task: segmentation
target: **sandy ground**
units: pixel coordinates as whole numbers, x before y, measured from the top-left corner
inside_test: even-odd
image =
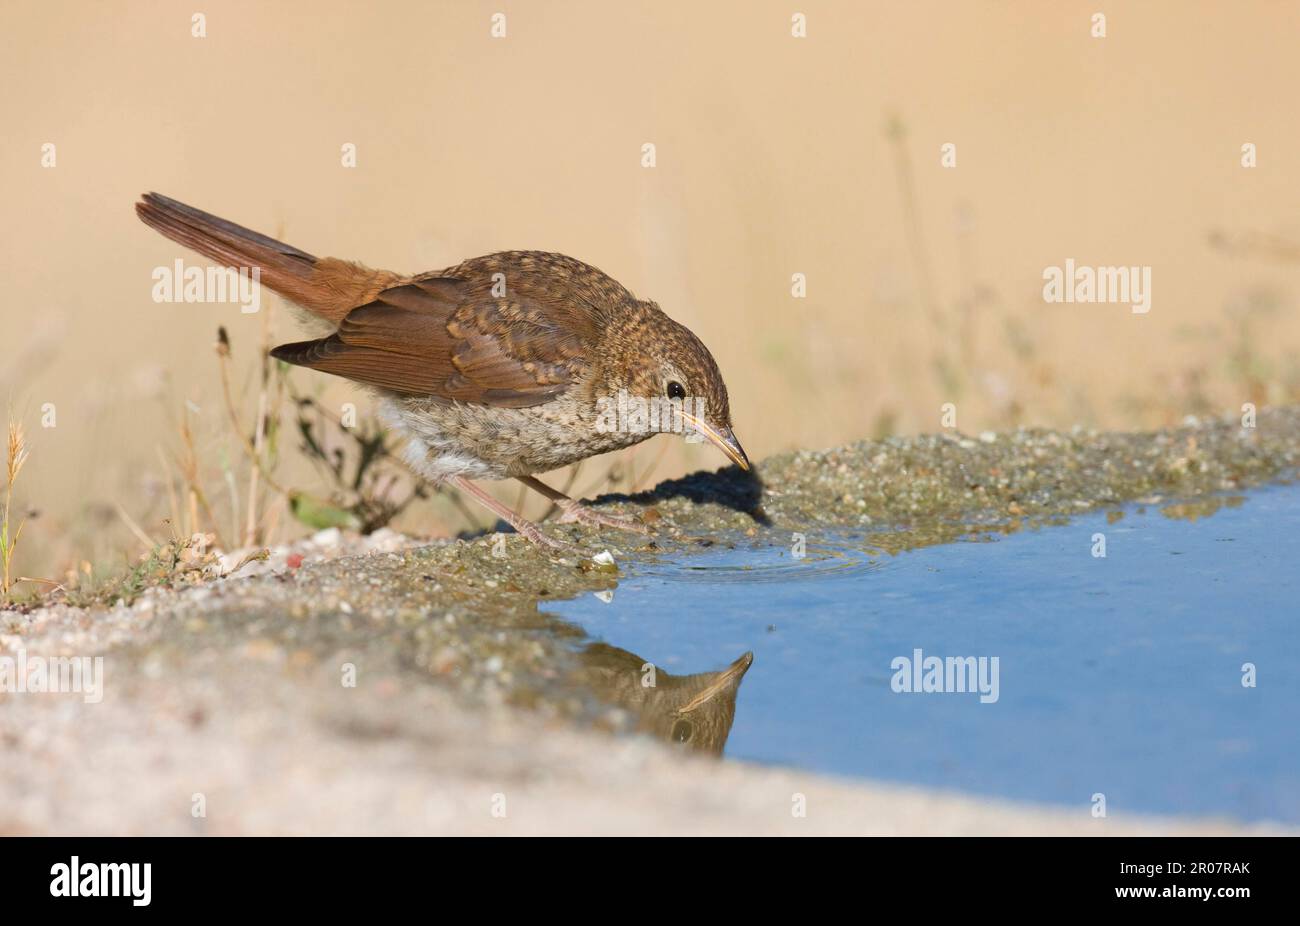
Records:
[[[149,591],[111,606],[79,608],[62,604],[0,612],[0,657],[102,656],[102,700],[84,693],[0,692],[0,833],[472,833],[1086,834],[1279,832],[1226,821],[1134,817],[1113,806],[1107,819],[1093,819],[1088,805],[1066,808],[1026,806],[689,756],[644,736],[624,735],[634,720],[573,683],[573,641],[582,630],[547,614],[544,601],[613,586],[618,572],[594,565],[590,555],[609,548],[618,560],[742,532],[845,522],[892,525],[904,544],[943,542],[958,524],[964,532],[1144,497],[1190,497],[1288,475],[1300,457],[1300,413],[1284,410],[1262,416],[1257,431],[1214,422],[1165,435],[1030,434],[887,441],[772,459],[759,468],[767,488],[726,473],[669,484],[621,508],[646,514],[659,530],[655,542],[562,529],[580,550],[563,557],[493,537],[423,546],[391,533],[365,541],[326,534],[223,579]]]
[[[182,659],[164,649],[137,661],[108,655],[104,676],[109,696],[95,705],[74,694],[10,696],[0,717],[4,759],[0,766],[0,832],[98,834],[401,834],[434,833],[498,834],[1018,834],[1229,833],[1242,831],[1228,821],[1116,816],[1093,820],[1086,805],[1072,809],[1026,806],[688,757],[643,737],[623,737],[573,728],[562,720],[491,705],[469,708],[452,693],[391,670],[366,671],[356,688],[343,688],[334,665],[314,665],[256,637],[224,651],[202,649]],[[87,615],[70,611],[48,622],[34,646],[87,633]],[[162,614],[139,608],[117,616],[121,621],[177,621],[196,608],[189,591]]]
[[[215,660],[200,674],[133,679],[112,701],[91,710],[81,705],[31,697],[4,717],[4,799],[0,831],[14,833],[311,834],[965,834],[1231,833],[1238,830],[1228,822],[1126,817],[1091,819],[1087,809],[1037,808],[894,787],[848,783],[816,775],[676,756],[649,739],[613,737],[502,714],[468,710],[438,690],[379,679],[370,695],[347,695],[327,679],[293,678],[266,666],[253,670]],[[194,816],[202,794],[204,816]]]
[[[334,667],[301,667],[283,653],[252,642],[224,653],[202,652],[177,663],[160,657],[118,677],[122,662],[109,657],[104,674],[111,696],[92,706],[69,694],[11,697],[0,716],[0,832],[95,834],[923,834],[1172,834],[1241,832],[1229,821],[1167,819],[1121,815],[1093,820],[1086,805],[1071,809],[1035,807],[683,756],[647,738],[612,736],[505,708],[469,708],[445,690],[391,673],[375,672],[355,689],[342,688]]]

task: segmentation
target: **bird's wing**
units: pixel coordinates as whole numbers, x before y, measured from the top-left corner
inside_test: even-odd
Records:
[[[347,313],[336,333],[323,339],[280,346],[271,352],[276,358],[402,394],[502,407],[526,407],[544,403],[564,392],[587,365],[587,349],[595,333],[590,315],[544,288],[513,286],[506,297],[493,296],[491,279],[429,276],[387,289],[372,301]]]

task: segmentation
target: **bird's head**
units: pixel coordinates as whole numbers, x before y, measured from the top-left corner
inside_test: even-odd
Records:
[[[651,418],[661,422],[676,421],[674,428],[688,437],[695,434],[717,447],[734,463],[747,471],[750,467],[749,461],[733,431],[727,389],[718,365],[704,343],[685,326],[674,321],[651,303],[643,303],[644,310],[625,341],[629,348],[627,362],[620,368],[626,370],[625,381],[616,384],[629,395],[647,403]]]
[[[720,756],[723,752],[735,716],[735,704],[740,683],[753,662],[753,652],[747,652],[722,671],[672,678],[664,691],[665,703],[655,705],[658,710],[643,714],[642,722],[671,743],[699,752]]]

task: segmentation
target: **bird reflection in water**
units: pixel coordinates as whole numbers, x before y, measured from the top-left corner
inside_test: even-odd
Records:
[[[628,651],[602,643],[593,643],[579,654],[581,665],[577,679],[603,700],[633,714],[640,731],[694,752],[716,756],[722,755],[734,718],[736,697],[742,680],[753,661],[753,654],[748,651],[722,670],[688,675],[674,675]]]

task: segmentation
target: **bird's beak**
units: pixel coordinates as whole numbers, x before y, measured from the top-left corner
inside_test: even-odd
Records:
[[[738,685],[752,664],[754,658],[752,652],[747,652],[736,660],[726,669],[718,673],[708,686],[691,699],[687,704],[678,710],[679,715],[688,713],[697,709],[733,685]]]
[[[709,441],[721,450],[737,465],[744,471],[750,470],[751,466],[746,454],[735,436],[731,428],[715,428],[701,419],[689,413],[682,412],[682,417]]]

